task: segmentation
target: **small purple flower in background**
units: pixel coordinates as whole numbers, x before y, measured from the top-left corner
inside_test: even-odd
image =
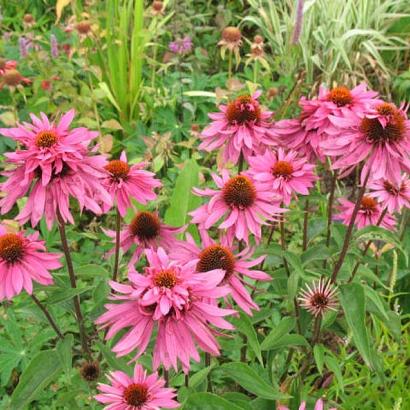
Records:
[[[301,33],[302,29],[303,19],[303,14],[304,0],[298,0],[297,2],[296,17],[295,25],[293,34],[292,39],[292,44],[297,44],[300,38]]]
[[[59,54],[58,47],[58,42],[56,36],[53,34],[51,34],[50,39],[50,44],[51,54],[53,58],[57,58]]]
[[[181,55],[186,54],[192,51],[193,44],[190,36],[186,36],[182,39],[178,39],[169,43],[169,50],[172,52],[176,54],[180,54]]]
[[[23,58],[27,57],[28,55],[29,50],[31,49],[33,45],[31,40],[23,36],[19,38],[19,43],[20,57]]]

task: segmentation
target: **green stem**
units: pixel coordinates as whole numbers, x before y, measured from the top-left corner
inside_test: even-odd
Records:
[[[306,251],[308,242],[308,226],[309,206],[309,201],[310,200],[306,199],[305,204],[304,218],[303,229],[303,251]]]
[[[330,191],[327,208],[327,226],[326,245],[327,249],[330,245],[331,233],[332,220],[333,214],[333,205],[335,193],[337,177],[337,171],[334,171],[331,182],[331,186]],[[327,259],[325,259],[323,263],[323,268],[326,268],[327,264]]]
[[[231,80],[232,76],[232,53],[230,50],[228,53],[228,81]]]
[[[121,223],[121,216],[118,208],[117,206],[116,215],[116,226],[115,247],[115,257],[114,262],[113,277],[113,281],[117,281],[119,266],[120,243]]]

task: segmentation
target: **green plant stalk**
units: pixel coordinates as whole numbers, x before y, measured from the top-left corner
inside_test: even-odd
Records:
[[[253,77],[253,81],[256,85],[257,84],[258,74],[259,67],[258,60],[255,60],[254,64]]]
[[[337,171],[334,171],[331,182],[331,186],[330,191],[327,207],[327,228],[326,241],[326,245],[327,249],[330,245],[331,233],[332,222],[333,216],[333,206],[336,186],[337,176]],[[323,263],[323,268],[326,268],[327,264],[327,259],[325,259]]]
[[[121,222],[121,216],[118,208],[117,206],[116,212],[116,216],[115,247],[115,256],[114,260],[113,277],[113,281],[117,281],[119,268],[119,264],[120,244]]]
[[[76,279],[71,256],[65,230],[65,223],[58,210],[57,215],[58,223],[58,227],[65,257],[67,265],[71,287],[75,290],[77,288]],[[77,320],[82,348],[85,355],[89,358],[91,358],[91,352],[88,345],[88,339],[81,310],[79,294],[73,297],[73,302]]]
[[[40,308],[50,324],[60,339],[64,339],[64,336],[57,325],[45,306],[40,302],[33,292],[30,296],[38,307]]]
[[[232,51],[229,50],[228,53],[228,81],[231,80],[232,76]]]
[[[366,188],[367,183],[369,179],[371,167],[370,165],[368,170],[363,183],[359,191],[358,195],[352,215],[348,228],[346,232],[343,245],[342,250],[336,263],[331,277],[331,282],[335,283],[338,274],[344,262],[349,246],[353,231],[354,224],[361,205],[361,201],[364,195]]]
[[[304,220],[303,225],[303,243],[302,247],[303,251],[306,251],[307,250],[308,238],[308,229],[309,209],[309,199],[306,199],[305,202]]]

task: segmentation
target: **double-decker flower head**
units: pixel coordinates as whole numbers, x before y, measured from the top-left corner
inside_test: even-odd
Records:
[[[305,195],[309,195],[309,190],[314,184],[317,178],[314,172],[315,165],[309,164],[305,158],[298,158],[298,153],[295,151],[289,151],[279,148],[277,152],[270,150],[266,150],[264,154],[248,158],[250,167],[248,171],[249,175],[262,186],[268,190],[272,190],[282,201],[286,205],[290,204],[292,197],[297,199],[297,194]]]
[[[394,230],[396,225],[396,221],[393,215],[386,213],[381,219],[383,208],[377,201],[377,200],[369,195],[364,195],[361,201],[358,213],[355,220],[355,224],[358,229],[364,228],[365,226],[374,225],[374,226],[378,225],[389,230]],[[334,216],[334,219],[341,221],[344,225],[349,225],[352,217],[355,206],[355,203],[343,198],[339,199],[340,207],[339,205],[340,212]]]
[[[252,260],[253,249],[248,246],[239,252],[225,236],[221,236],[220,241],[213,241],[206,231],[201,230],[201,246],[197,245],[191,235],[187,234],[187,238],[186,242],[180,242],[177,248],[171,249],[170,257],[183,263],[187,263],[193,260],[197,261],[196,268],[197,272],[208,272],[217,269],[221,269],[226,273],[222,282],[230,287],[230,294],[239,307],[249,315],[252,315],[252,309],[259,310],[258,306],[253,300],[246,287],[250,285],[245,279],[246,278],[256,281],[268,281],[272,278],[263,271],[256,269],[252,269],[261,263],[265,259],[264,255]]]
[[[154,189],[161,186],[160,180],[155,179],[155,173],[144,170],[147,164],[143,162],[132,165],[128,164],[126,153],[122,152],[120,158],[109,161],[105,166],[108,176],[104,180],[104,185],[112,198],[113,203],[117,205],[119,213],[124,217],[131,204],[131,199],[135,199],[139,203],[144,204],[155,199],[156,195]],[[103,211],[107,212],[111,206],[105,206]]]
[[[270,189],[255,182],[252,177],[243,173],[230,178],[228,170],[221,170],[221,176],[212,173],[213,179],[219,190],[207,188],[203,190],[195,188],[194,193],[200,196],[207,196],[212,198],[208,202],[190,213],[192,217],[192,223],[197,223],[201,229],[208,229],[223,218],[223,220],[219,225],[219,229],[225,230],[229,239],[235,237],[239,240],[243,240],[248,243],[250,233],[255,236],[256,241],[260,241],[261,237],[261,226],[266,225],[268,221],[274,220],[276,215],[285,211],[284,209],[279,207],[280,199],[276,198]]]
[[[59,215],[65,222],[73,222],[69,204],[69,197],[77,198],[81,210],[86,208],[98,214],[102,213],[101,204],[111,204],[111,198],[102,183],[102,179],[106,174],[103,168],[106,162],[105,157],[101,155],[90,155],[93,151],[88,148],[91,141],[96,138],[97,134],[85,128],[68,129],[74,117],[74,109],[63,115],[58,125],[49,121],[46,115],[42,113],[40,119],[31,113],[32,123],[24,123],[15,128],[6,128],[0,129],[0,133],[18,142],[22,148],[10,153],[5,154],[8,162],[14,165],[14,169],[8,170],[3,174],[9,178],[0,187],[7,195],[0,201],[1,213],[8,213],[18,199],[28,194],[28,201],[16,219],[23,224],[30,219],[33,226],[37,225],[44,214],[49,228]]]
[[[263,110],[258,100],[261,93],[257,92],[252,95],[242,95],[231,101],[226,105],[219,105],[220,112],[212,113],[208,116],[214,121],[202,131],[201,136],[202,143],[200,144],[199,149],[209,152],[222,149],[222,153],[223,161],[237,164],[242,153],[245,160],[255,153],[262,153],[268,144],[272,144],[270,138],[265,135],[271,125],[268,120],[272,117],[272,112]]]
[[[330,116],[332,123],[341,129],[340,135],[332,136],[322,143],[322,149],[326,155],[335,156],[334,169],[341,169],[345,176],[360,163],[364,161],[361,177],[363,182],[369,172],[370,180],[385,179],[399,183],[402,172],[410,173],[410,160],[409,156],[410,146],[410,122],[407,118],[406,107],[397,108],[393,103],[380,102],[367,110],[361,118],[355,116],[345,117]]]
[[[165,379],[158,377],[158,373],[153,373],[149,375],[147,373],[140,364],[136,363],[132,377],[121,371],[116,371],[112,372],[107,376],[110,384],[99,383],[97,387],[100,393],[95,396],[95,400],[107,406],[103,409],[108,410],[158,410],[164,408],[179,408],[179,403],[175,400],[176,394],[174,389],[165,387]]]
[[[213,327],[230,330],[234,327],[222,317],[235,313],[233,310],[219,308],[217,303],[218,299],[227,295],[230,289],[226,286],[220,286],[226,273],[221,269],[203,273],[196,273],[197,261],[193,260],[185,265],[171,260],[161,247],[156,251],[146,250],[148,265],[143,275],[133,271],[129,271],[129,284],[110,282],[111,286],[117,293],[111,297],[120,303],[106,305],[107,312],[97,319],[96,323],[108,328],[107,339],[111,338],[122,329],[127,329],[112,350],[119,356],[124,356],[137,349],[137,358],[145,352],[155,326],[158,331],[155,342],[153,358],[153,365],[156,370],[161,363],[167,370],[171,367],[177,370],[179,360],[185,372],[189,370],[191,358],[197,361],[201,360],[196,346],[213,355],[219,355],[219,345],[215,337],[216,332]]]
[[[23,289],[30,295],[33,291],[33,281],[46,286],[52,284],[53,280],[49,270],[57,269],[61,267],[60,259],[61,255],[47,252],[43,241],[40,240],[38,232],[26,235],[24,232],[8,232],[4,226],[0,225],[0,302],[4,299],[11,299],[15,296],[21,293]]]
[[[387,207],[388,213],[400,212],[403,207],[410,208],[410,180],[408,174],[403,174],[399,183],[393,182],[386,179],[382,179],[374,181],[369,184],[369,190],[370,188],[369,196],[377,199],[383,207]]]

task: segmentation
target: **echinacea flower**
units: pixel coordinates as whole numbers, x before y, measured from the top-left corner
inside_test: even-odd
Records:
[[[28,123],[18,124],[17,128],[6,128],[0,129],[0,133],[18,142],[21,148],[14,152],[5,154],[7,161],[15,166],[13,170],[8,170],[3,174],[9,178],[0,187],[7,195],[0,201],[1,213],[8,213],[17,200],[28,193],[29,199],[17,218],[20,222],[24,223],[30,220],[33,226],[37,225],[44,213],[49,227],[59,214],[65,222],[74,222],[69,209],[69,196],[75,197],[80,205],[80,210],[87,208],[98,214],[102,212],[100,203],[111,204],[111,197],[102,185],[102,178],[106,176],[103,168],[106,162],[105,156],[99,155],[89,155],[93,152],[87,147],[98,134],[85,128],[68,129],[74,117],[74,109],[63,115],[58,125],[50,121],[43,112],[40,119],[31,113],[32,124]]]
[[[280,199],[275,201],[275,197],[271,190],[256,184],[254,180],[249,176],[242,174],[230,178],[228,170],[222,170],[221,175],[212,174],[213,179],[219,190],[207,188],[203,190],[194,187],[194,193],[200,196],[206,196],[211,197],[210,201],[189,213],[192,217],[192,223],[199,224],[200,228],[206,230],[223,218],[223,220],[219,225],[219,229],[226,230],[229,239],[235,237],[239,240],[244,240],[247,244],[249,239],[249,234],[253,234],[258,242],[261,238],[261,226],[266,225],[268,221],[274,220],[276,214],[284,212],[284,210],[277,205]]]
[[[348,122],[351,118],[361,118],[366,111],[374,104],[379,102],[376,92],[367,90],[367,86],[363,83],[350,90],[344,86],[339,86],[329,90],[325,86],[321,86],[319,90],[319,94],[317,98],[309,99],[302,97],[299,102],[302,111],[298,119],[283,120],[276,122],[268,132],[271,137],[282,146],[296,150],[301,155],[309,155],[309,160],[313,160],[313,155],[318,159],[323,162],[325,159],[321,144],[329,138],[336,141],[341,132],[341,125],[346,117]],[[333,117],[338,117],[339,123],[333,122]]]
[[[16,68],[17,66],[17,62],[13,60],[9,60],[2,58],[0,58],[0,77],[4,75],[7,70],[17,69]]]
[[[240,158],[241,152],[246,160],[255,153],[262,153],[270,142],[270,138],[265,135],[270,126],[269,120],[272,116],[272,112],[263,110],[258,100],[262,92],[257,92],[252,95],[242,95],[231,101],[226,105],[219,105],[220,112],[210,113],[209,116],[212,120],[211,124],[204,129],[201,134],[202,143],[200,144],[199,149],[211,152],[222,148],[222,156],[224,161],[236,164]]]
[[[268,190],[271,190],[280,197],[285,205],[289,205],[292,197],[296,198],[297,194],[308,195],[310,190],[317,178],[313,171],[315,166],[308,163],[305,158],[298,158],[298,153],[295,151],[286,151],[280,148],[276,151],[266,150],[264,154],[248,158],[250,167],[247,173],[256,181]]]
[[[109,175],[104,180],[104,184],[107,190],[111,195],[113,202],[117,204],[118,210],[121,216],[125,216],[127,210],[131,205],[131,199],[134,199],[141,204],[145,204],[149,201],[155,200],[156,196],[154,189],[161,186],[161,182],[155,178],[155,174],[151,172],[144,170],[146,163],[140,163],[132,165],[128,165],[126,153],[122,152],[119,160],[110,160],[104,167]],[[110,207],[106,206],[103,211],[107,212]]]
[[[165,380],[159,377],[157,373],[147,375],[147,373],[140,364],[136,364],[134,369],[133,376],[129,376],[125,373],[121,371],[116,371],[112,372],[107,376],[111,384],[110,385],[99,383],[97,387],[100,393],[94,397],[99,402],[107,406],[103,409],[110,410],[159,410],[163,408],[179,408],[179,403],[175,400],[176,394],[174,389],[165,387]]]
[[[392,182],[385,179],[382,179],[371,182],[368,186],[371,191],[368,195],[375,198],[385,207],[387,207],[388,212],[392,213],[396,211],[400,211],[403,207],[410,208],[410,180],[408,175],[403,174],[399,183]]]
[[[39,236],[38,232],[26,235],[22,232],[14,233],[9,232],[0,224],[0,301],[6,298],[10,299],[19,294],[24,289],[28,294],[32,294],[33,290],[33,281],[46,286],[52,284],[53,280],[49,270],[57,269],[61,267],[60,259],[61,255],[47,252],[43,241],[39,240]]]
[[[0,75],[0,91],[4,86],[8,86],[10,89],[14,89],[18,86],[22,84],[30,84],[31,80],[28,78],[23,76],[18,70],[14,69],[6,69],[1,77]]]
[[[219,308],[217,302],[220,297],[227,296],[230,288],[220,285],[226,273],[222,269],[201,273],[196,272],[196,259],[184,265],[176,261],[171,261],[163,249],[159,248],[157,252],[146,250],[148,264],[143,275],[131,270],[128,275],[130,284],[122,284],[111,281],[110,285],[117,292],[111,297],[120,303],[105,305],[107,310],[95,323],[109,328],[106,338],[110,339],[123,328],[127,330],[112,349],[118,356],[124,356],[137,349],[137,358],[145,352],[155,326],[158,330],[155,342],[153,357],[153,365],[156,370],[161,363],[167,370],[172,366],[176,371],[180,360],[184,371],[189,371],[191,358],[198,362],[200,357],[196,346],[213,355],[219,355],[220,349],[212,326],[230,330],[234,327],[222,317],[236,313],[232,310]]]
[[[159,0],[154,0],[151,5],[151,9],[152,15],[156,16],[163,15],[163,14],[165,7],[163,2]]]
[[[336,160],[333,164],[333,169],[341,169],[346,176],[357,164],[364,161],[361,177],[363,182],[366,175],[370,174],[370,180],[385,179],[399,183],[401,176],[401,171],[410,173],[410,161],[409,157],[410,145],[410,122],[407,117],[404,107],[398,108],[392,103],[377,103],[360,118],[354,115],[344,117],[330,116],[332,123],[341,129],[340,135],[328,137],[321,145],[326,155],[335,156]]]
[[[100,366],[98,362],[99,361],[95,361],[89,360],[91,361],[86,361],[82,363],[80,370],[80,374],[83,379],[89,382],[90,382],[94,381],[98,379],[100,375]]]
[[[383,209],[377,201],[377,200],[368,195],[364,195],[361,201],[360,207],[354,223],[358,229],[371,225],[379,225],[384,228],[390,230],[395,229],[396,223],[395,217],[386,212],[381,220]],[[340,204],[340,213],[334,216],[334,219],[341,221],[344,225],[349,225],[356,204],[344,198],[339,199]]]
[[[306,284],[306,289],[302,289],[298,298],[300,305],[316,317],[317,316],[323,316],[326,312],[331,310],[335,311],[338,304],[336,296],[337,288],[328,280],[322,278],[318,281],[314,282],[310,285]]]
[[[177,247],[171,249],[170,254],[171,258],[184,263],[194,260],[198,261],[195,269],[199,272],[207,272],[216,269],[222,269],[226,273],[222,282],[230,287],[230,294],[239,307],[249,315],[253,315],[251,309],[259,310],[258,306],[253,300],[246,288],[249,284],[245,281],[245,277],[253,280],[266,281],[272,280],[270,276],[264,272],[253,268],[261,263],[265,258],[265,255],[252,260],[253,249],[249,247],[244,248],[242,251],[238,251],[225,236],[222,236],[219,242],[215,241],[208,235],[206,231],[200,231],[201,237],[201,247],[197,245],[191,235],[187,234],[187,238],[186,242],[180,242]]]
[[[161,221],[157,213],[148,211],[138,211],[127,227],[120,232],[120,245],[122,250],[126,252],[134,245],[136,245],[129,265],[131,265],[137,262],[146,249],[150,249],[155,251],[160,247],[168,251],[177,246],[179,242],[176,237],[180,233],[184,231],[185,227],[178,228],[167,225]],[[115,231],[105,230],[105,233],[112,238],[115,238]]]
[[[226,50],[234,54],[237,62],[240,60],[239,50],[242,44],[242,35],[240,29],[232,26],[229,26],[224,28],[221,35],[221,40],[217,43],[221,48],[221,55],[223,60],[225,57]]]

